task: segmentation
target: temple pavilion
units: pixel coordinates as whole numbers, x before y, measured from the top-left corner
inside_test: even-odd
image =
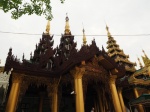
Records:
[[[40,39],[39,43],[35,45],[35,49],[33,55],[31,55],[29,60],[25,59],[24,53],[21,61],[16,57],[14,56],[12,48],[10,48],[6,60],[4,71],[0,73],[0,97],[4,96],[0,103],[1,107],[1,111],[8,112],[92,112],[91,109],[95,112],[126,112],[130,111],[135,112],[149,112],[150,108],[148,106],[150,101],[149,93],[150,95],[150,60],[144,51],[143,61],[145,65],[143,66],[139,59],[139,63],[141,68],[138,70],[135,69],[136,63],[131,62],[129,58],[119,46],[114,38],[109,31],[108,25],[106,28],[108,37],[107,46],[107,50],[98,48],[94,39],[92,41],[90,45],[87,44],[85,31],[83,28],[83,44],[81,49],[77,50],[76,46],[77,44],[74,40],[74,36],[72,35],[69,24],[69,19],[66,15],[66,23],[64,32],[61,36],[60,43],[56,48],[53,48],[53,35],[50,34],[50,23],[49,21],[46,27],[46,32],[42,34],[42,38]],[[1,83],[5,78],[5,84]]]

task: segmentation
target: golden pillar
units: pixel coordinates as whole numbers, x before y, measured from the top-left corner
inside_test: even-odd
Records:
[[[99,108],[100,112],[104,112],[104,108],[103,103],[102,95],[99,89],[97,89],[98,99]]]
[[[19,97],[20,87],[22,80],[22,75],[18,74],[12,74],[12,84],[11,89],[8,100],[6,107],[6,112],[15,112],[17,107],[18,97]]]
[[[42,112],[43,106],[44,94],[44,92],[40,92],[40,99],[39,108],[39,112]]]
[[[54,85],[53,90],[52,103],[52,112],[58,112],[58,89],[57,85]]]
[[[126,112],[126,107],[125,109],[124,101],[122,95],[122,88],[118,88],[118,95],[120,100],[122,111],[122,112]]]
[[[115,111],[116,112],[122,112],[122,111],[119,99],[116,87],[115,83],[117,76],[115,75],[110,75],[110,78],[109,83],[112,96],[113,103]]]
[[[50,108],[52,112],[58,112],[58,88],[61,78],[61,76],[58,80],[57,78],[55,79],[56,78],[50,79],[52,83],[51,84],[48,80],[47,84],[47,88],[48,96],[50,100]]]
[[[48,90],[48,96],[50,99],[50,103],[51,111],[54,112],[58,112],[58,85],[56,81],[52,84],[49,84],[47,90],[48,88],[47,92]]]
[[[85,68],[74,67],[76,68],[74,69],[71,71],[70,71],[74,78],[75,87],[76,99],[76,112],[84,112],[84,105],[83,90],[82,81],[82,77],[85,71]]]
[[[138,111],[140,112],[144,112],[144,109],[142,105],[140,103],[138,106]],[[139,96],[139,94],[137,88],[134,88],[134,93],[136,98],[140,97]]]

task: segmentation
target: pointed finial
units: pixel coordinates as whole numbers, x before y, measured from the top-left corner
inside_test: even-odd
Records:
[[[24,60],[24,54],[23,52],[22,61]]]
[[[139,58],[138,57],[138,61],[141,69],[142,67],[143,69],[143,66]]]
[[[83,30],[83,45],[86,45],[87,42],[86,39],[84,27],[83,28],[82,32]]]
[[[103,46],[102,44],[102,51],[106,51],[105,50]]]
[[[109,31],[109,28],[106,24],[106,28],[108,37],[111,37],[111,35]]]
[[[144,53],[145,58],[148,58],[144,50],[141,51]]]
[[[50,20],[48,20],[46,27],[46,33],[49,34],[50,34]]]
[[[32,59],[32,51],[30,54],[30,59]]]
[[[66,12],[66,21],[65,30],[65,34],[70,34],[70,30],[69,21],[68,14]]]

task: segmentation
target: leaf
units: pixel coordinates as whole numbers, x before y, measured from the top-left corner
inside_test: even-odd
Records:
[[[6,14],[6,12],[11,11],[11,15],[12,13],[11,17],[14,19],[17,19],[23,15],[27,14],[30,15],[35,14],[41,16],[41,15],[45,15],[45,18],[49,20],[51,20],[53,17],[52,12],[52,8],[50,2],[51,4],[50,0],[31,0],[27,2],[23,3],[22,1],[24,0],[0,0],[0,10],[3,10]],[[65,0],[60,0],[61,3],[64,3]]]

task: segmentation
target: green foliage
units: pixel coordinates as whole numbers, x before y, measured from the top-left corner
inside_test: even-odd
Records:
[[[41,15],[45,15],[45,16],[47,20],[51,20],[53,18],[51,10],[52,10],[52,8],[50,4],[51,3],[50,0],[0,0],[0,9],[4,11],[5,13],[9,11],[11,11],[12,16],[10,16],[14,19],[17,19],[23,15],[27,14],[30,15],[35,14],[40,16]],[[64,3],[65,0],[60,0],[61,3]]]

